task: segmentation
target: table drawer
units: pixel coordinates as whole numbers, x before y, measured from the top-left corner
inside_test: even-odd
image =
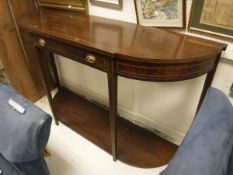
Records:
[[[98,69],[106,72],[108,67],[108,57],[104,55],[86,48],[78,46],[76,47],[66,43],[52,39],[36,36],[34,39],[34,44],[39,47],[45,48],[52,52],[63,56],[73,60],[81,63]]]

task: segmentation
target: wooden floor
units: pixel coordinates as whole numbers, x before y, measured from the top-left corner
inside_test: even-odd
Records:
[[[111,154],[110,122],[109,117],[109,113],[107,110],[100,107],[95,104],[88,101],[64,88],[62,88],[56,95],[53,100],[54,105],[57,117],[58,117],[59,121],[63,123],[70,128],[98,146],[107,152]],[[168,162],[177,150],[177,146],[144,129],[139,127],[124,119],[118,116],[118,159],[126,164],[138,167],[145,168],[152,168],[164,165]],[[82,149],[81,147],[76,149]]]

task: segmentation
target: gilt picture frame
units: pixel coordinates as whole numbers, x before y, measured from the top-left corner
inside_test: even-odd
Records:
[[[92,5],[101,7],[113,9],[117,10],[121,10],[123,7],[123,0],[90,0],[90,1]]]
[[[61,9],[77,11],[85,13],[88,13],[88,4],[87,0],[37,0],[37,3],[39,7],[43,7],[52,8]]]
[[[137,18],[138,24],[146,26],[151,26],[169,28],[183,28],[185,27],[186,15],[186,0],[134,0],[135,2],[135,7]]]
[[[194,0],[192,6],[191,14],[190,18],[189,27],[188,27],[190,31],[198,32],[226,39],[233,39],[233,8],[233,1],[225,0],[204,0],[202,1]]]

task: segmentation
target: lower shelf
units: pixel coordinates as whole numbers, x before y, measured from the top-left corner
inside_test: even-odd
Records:
[[[63,123],[70,128],[98,146],[104,150],[111,154],[111,146],[110,127],[109,112],[95,104],[90,102],[66,89],[62,88],[56,95],[53,100],[54,107],[59,121]],[[118,116],[117,136],[118,144],[117,142],[118,152],[118,160],[130,165],[143,168],[152,168],[160,166],[167,164],[176,151],[177,150],[177,146],[154,134]]]

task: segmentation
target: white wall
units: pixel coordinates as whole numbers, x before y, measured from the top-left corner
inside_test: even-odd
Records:
[[[143,82],[119,77],[119,93],[118,97],[119,113],[124,117],[136,123],[154,131],[156,130],[164,134],[164,136],[178,143],[182,140],[188,129],[193,119],[205,78],[205,76],[186,81],[167,83]],[[106,74],[88,67],[64,58],[60,56],[57,56],[58,64],[60,71],[60,77],[63,85],[76,92],[82,94],[103,104],[108,105],[107,79]],[[93,6],[90,3],[89,10],[90,14],[132,22],[136,22],[135,10],[133,0],[124,0],[124,7],[122,11],[111,10]],[[227,94],[230,86],[233,81],[233,63],[228,60],[223,60],[219,65],[213,85],[221,89]],[[222,40],[217,40],[231,45],[223,56],[233,60],[232,44],[233,44]],[[190,9],[191,1],[187,0],[187,8]],[[177,32],[188,33],[185,31],[179,31]],[[187,15],[189,15],[189,10],[187,10]],[[200,37],[207,37],[198,35]]]

